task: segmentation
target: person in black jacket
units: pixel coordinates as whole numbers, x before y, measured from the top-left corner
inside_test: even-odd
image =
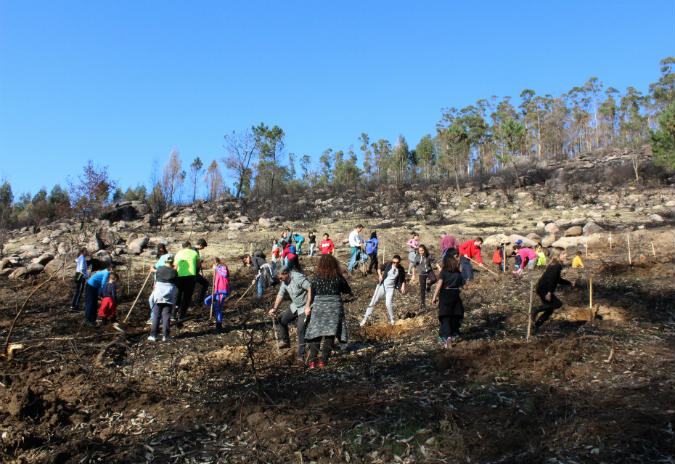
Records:
[[[399,255],[393,255],[392,261],[384,263],[378,270],[379,282],[376,288],[372,299],[359,326],[363,327],[372,313],[375,305],[384,295],[385,299],[385,304],[388,312],[391,325],[395,325],[395,320],[393,304],[394,293],[395,289],[400,289],[402,295],[406,293],[405,271],[400,263],[401,259]]]
[[[443,261],[443,267],[439,275],[437,285],[432,300],[432,304],[439,303],[439,309],[438,316],[440,325],[439,334],[439,341],[444,342],[446,349],[452,343],[456,341],[456,337],[460,335],[460,328],[464,315],[464,308],[463,303],[460,297],[460,290],[465,286],[466,282],[460,270],[460,258],[458,250],[451,248],[446,251]]]
[[[564,261],[567,257],[566,252],[563,248],[556,247],[553,251],[549,264],[537,284],[536,288],[536,292],[542,301],[542,305],[534,310],[532,314],[532,319],[535,323],[535,331],[551,316],[555,309],[561,308],[563,304],[554,294],[558,285],[575,285],[575,283],[562,278],[561,273]],[[538,313],[543,314],[537,318]]]

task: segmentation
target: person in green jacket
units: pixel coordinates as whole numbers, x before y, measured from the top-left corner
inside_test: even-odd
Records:
[[[191,303],[195,285],[197,271],[199,264],[199,253],[193,249],[190,242],[187,241],[182,244],[183,248],[174,256],[174,264],[178,274],[178,279],[177,281],[178,293],[177,303],[178,309],[177,319],[179,323],[184,317]]]

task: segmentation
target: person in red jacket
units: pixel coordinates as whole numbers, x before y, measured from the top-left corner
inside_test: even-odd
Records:
[[[324,233],[323,235],[323,239],[320,243],[320,250],[322,254],[334,254],[334,245],[333,241],[329,238],[329,234],[328,233]]]
[[[286,267],[290,270],[295,270],[300,271],[300,267],[297,253],[294,245],[288,243],[284,245],[284,249],[282,253],[282,258],[286,260]]]
[[[462,275],[467,282],[473,279],[473,269],[471,259],[477,262],[481,268],[484,265],[481,257],[481,247],[483,242],[482,238],[479,237],[474,240],[469,240],[463,243],[459,247],[459,252],[461,256],[461,265]]]

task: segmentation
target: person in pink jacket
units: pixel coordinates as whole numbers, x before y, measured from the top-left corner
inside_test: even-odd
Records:
[[[204,302],[206,306],[212,306],[216,313],[216,333],[220,333],[223,332],[222,319],[223,306],[230,293],[229,276],[229,271],[224,261],[217,257],[216,256],[214,264],[214,280],[213,293],[206,298]]]
[[[522,247],[517,250],[517,255],[521,258],[521,262],[520,266],[518,270],[514,271],[514,273],[519,274],[522,272],[526,264],[528,265],[528,270],[532,270],[538,258],[538,256],[534,250],[524,247]]]

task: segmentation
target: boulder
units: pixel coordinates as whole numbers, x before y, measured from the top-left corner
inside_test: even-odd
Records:
[[[71,275],[75,273],[76,267],[75,260],[62,256],[63,257],[58,257],[48,262],[45,266],[45,272],[51,275],[58,272],[59,274],[63,273],[66,275]],[[62,268],[65,259],[65,269]]]
[[[577,237],[582,235],[583,231],[582,227],[580,226],[572,226],[566,230],[564,236],[567,237]]]
[[[140,255],[143,250],[147,245],[150,239],[146,236],[142,236],[131,240],[128,244],[127,248],[129,253],[134,253],[132,254]]]
[[[100,250],[92,255],[92,258],[105,264],[105,265],[109,265],[112,264],[112,257],[110,253],[105,250]]]
[[[237,231],[243,229],[247,224],[240,222],[234,221],[230,221],[227,226],[228,230],[233,231]]]
[[[547,224],[546,224],[544,228],[545,233],[550,234],[554,234],[560,231],[559,226],[552,222]]]
[[[22,245],[18,248],[22,251],[25,252],[31,252],[36,250],[36,246],[31,244],[26,244],[28,245]]]
[[[542,238],[541,242],[543,247],[547,248],[552,246],[552,245],[557,239],[555,234],[550,234]]]
[[[4,258],[0,260],[0,270],[2,270],[10,267],[11,263],[11,262],[8,258]]]
[[[7,276],[13,272],[13,269],[11,268],[8,268],[0,270],[0,277],[2,277]]]
[[[583,228],[583,235],[589,235],[603,232],[603,228],[595,223],[596,222],[590,222],[586,223]]]
[[[43,272],[45,267],[44,265],[37,263],[30,263],[32,264],[28,265],[26,273],[30,275],[37,274]]]
[[[57,252],[59,255],[63,255],[68,253],[69,252],[71,247],[65,242],[60,242],[57,247]]]
[[[251,222],[249,217],[245,216],[242,215],[237,218],[236,221],[239,222],[246,224],[250,224],[250,222]],[[298,204],[296,201],[296,205]]]
[[[90,253],[96,252],[104,247],[103,243],[100,238],[98,234],[99,233],[95,233],[89,240],[86,245],[86,247]]]
[[[213,224],[218,223],[220,222],[220,218],[216,215],[214,214],[210,214],[212,215],[207,216],[206,220],[208,221],[206,222]]]
[[[36,263],[44,266],[45,265],[55,257],[52,253],[44,253],[38,257],[33,259],[31,263]]]
[[[536,229],[539,234],[540,232],[540,234],[545,232],[545,223],[540,221],[536,223]]]
[[[186,216],[182,218],[182,223],[185,225],[195,225],[200,222],[199,221],[198,217],[193,215],[189,215],[191,216]]]
[[[516,243],[517,240],[522,240],[522,244],[520,244],[524,247],[533,248],[535,247],[537,242],[527,237],[517,234],[512,234],[507,237],[507,241],[512,245]]]
[[[535,242],[540,242],[541,240],[541,236],[536,233],[529,233],[527,236],[527,238],[534,241]]]
[[[607,242],[603,234],[595,234],[587,236],[563,237],[555,241],[551,246],[558,247],[566,248],[573,247],[582,247],[587,244],[590,246],[595,246]]]
[[[484,250],[491,251],[497,248],[501,244],[508,240],[507,236],[503,234],[494,234],[496,235],[491,235],[485,238],[482,247]],[[482,253],[485,254],[485,252]]]
[[[22,266],[15,269],[14,270],[14,271],[9,274],[9,279],[15,280],[16,279],[23,278],[27,273],[27,268]]]
[[[664,221],[663,217],[658,214],[654,214],[656,213],[649,215],[649,217],[652,222],[656,222],[659,223],[664,222]]]
[[[266,218],[263,217],[259,218],[258,223],[261,227],[269,228],[274,226],[276,221],[272,218]]]

